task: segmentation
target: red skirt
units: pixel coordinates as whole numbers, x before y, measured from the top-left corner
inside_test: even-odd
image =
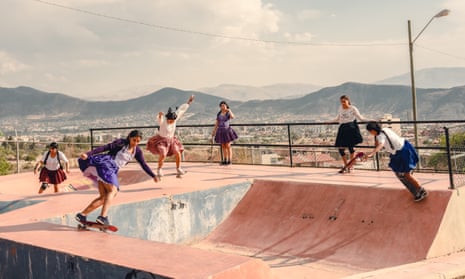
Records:
[[[63,182],[63,181],[67,179],[67,177],[64,171],[60,168],[57,170],[48,170],[47,168],[43,167],[40,172],[39,179],[40,182],[45,182],[51,184],[59,184]]]
[[[155,135],[148,140],[146,148],[152,153],[155,154],[167,156],[172,156],[176,154],[177,153],[181,153],[185,150],[183,146],[176,136],[175,136],[171,138],[166,137],[162,137],[158,135]]]

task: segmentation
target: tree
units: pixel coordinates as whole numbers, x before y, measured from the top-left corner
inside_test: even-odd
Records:
[[[3,149],[4,148],[0,149],[0,175],[7,175],[12,167],[7,160]]]
[[[457,155],[464,152],[465,146],[465,132],[458,132],[460,133],[450,134],[449,142],[452,152],[451,156]],[[433,167],[436,170],[447,170],[448,165],[446,152],[441,152],[431,156],[429,161],[429,165]],[[457,156],[454,160],[454,166],[465,166],[465,157]],[[445,136],[441,136],[440,145],[445,148],[446,146],[446,140]],[[459,169],[456,171],[463,171],[463,169]]]

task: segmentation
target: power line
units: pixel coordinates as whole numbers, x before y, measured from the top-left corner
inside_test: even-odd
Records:
[[[443,55],[458,59],[463,60],[465,60],[465,57],[463,57],[451,54],[437,50],[436,50],[429,48],[416,44],[416,46],[429,51],[437,53]]]
[[[40,0],[32,0],[40,3],[65,9],[71,10],[72,11],[90,15],[133,24],[136,24],[148,27],[166,30],[168,31],[199,35],[210,37],[222,38],[226,39],[248,41],[252,42],[267,43],[286,45],[317,46],[338,47],[367,47],[390,46],[404,46],[408,44],[404,43],[338,43],[336,42],[320,43],[289,41],[271,40],[237,36],[234,36],[222,34],[191,30],[168,26],[148,23],[141,21],[124,18],[95,12],[72,7],[59,4],[52,2]]]

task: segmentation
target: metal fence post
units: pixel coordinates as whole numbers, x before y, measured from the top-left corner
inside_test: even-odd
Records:
[[[292,150],[292,142],[291,135],[290,126],[291,125],[287,124],[288,136],[288,143],[289,153],[290,163],[290,167],[293,167],[293,163]]]
[[[444,126],[446,145],[447,161],[448,165],[448,169],[449,175],[450,185],[449,189],[455,189],[455,184],[454,186],[452,167],[451,156],[451,152],[449,134],[449,128],[445,127]]]
[[[90,132],[90,137],[91,149],[89,150],[93,150],[94,148],[94,139],[93,134],[93,130],[91,127]]]

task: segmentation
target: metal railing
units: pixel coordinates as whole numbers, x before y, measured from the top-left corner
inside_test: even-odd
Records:
[[[334,123],[267,123],[235,124],[231,125],[239,135],[239,139],[233,144],[234,164],[264,165],[274,165],[294,167],[340,167],[340,157],[334,145],[338,124]],[[449,173],[451,189],[465,185],[465,142],[455,138],[465,134],[465,120],[442,120],[440,121],[390,121],[380,122],[384,127],[388,126],[405,138],[413,143],[413,124],[417,124],[421,136],[423,140],[422,144],[416,148],[420,156],[420,162],[416,171],[425,172],[442,172]],[[221,148],[217,145],[210,142],[213,125],[177,125],[177,133],[187,152],[183,152],[185,161],[196,162],[220,161],[222,157]],[[142,130],[146,140],[150,135],[154,135],[159,126],[136,126],[132,127],[90,128],[91,148],[106,143],[117,137],[124,137],[133,129]],[[379,153],[372,160],[361,164],[359,168],[378,170],[386,170],[389,159],[386,154]],[[358,150],[367,151],[373,148],[374,140],[366,130],[361,128],[364,143],[357,146]],[[147,152],[146,157],[149,162],[157,159]],[[360,121],[360,125],[367,124]]]

